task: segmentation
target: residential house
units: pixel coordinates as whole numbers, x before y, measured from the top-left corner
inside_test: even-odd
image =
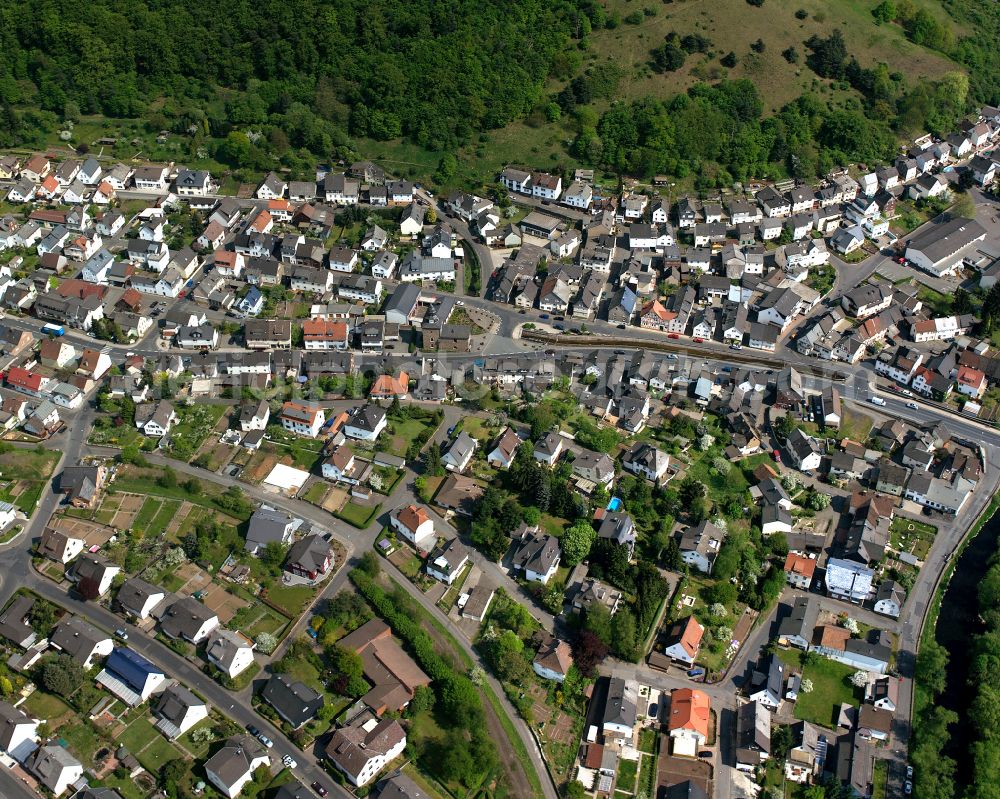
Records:
[[[252,554],[257,554],[270,543],[287,544],[291,539],[292,534],[301,526],[302,520],[283,512],[267,506],[263,506],[250,517],[244,549]]]
[[[42,535],[37,550],[40,555],[49,559],[66,565],[82,553],[85,546],[85,540],[71,536],[64,532],[47,526]]]
[[[78,616],[71,616],[58,623],[50,637],[50,645],[67,654],[87,671],[91,669],[96,660],[107,657],[114,650],[114,642],[110,635],[100,631]]]
[[[67,573],[67,578],[76,583],[76,590],[86,599],[95,600],[106,594],[110,588],[115,577],[121,572],[121,568],[97,555],[83,554],[73,562]]]
[[[58,797],[70,788],[82,778],[84,771],[83,765],[64,747],[55,743],[42,746],[34,750],[24,761],[24,768],[54,795]]]
[[[325,703],[324,696],[309,686],[283,673],[272,674],[261,693],[261,698],[274,708],[278,715],[294,729],[298,729],[316,716]]]
[[[665,477],[670,461],[669,455],[646,442],[637,442],[622,456],[622,468],[627,471],[651,481],[658,484]]]
[[[312,438],[316,438],[326,420],[324,410],[317,405],[307,404],[295,401],[288,401],[283,404],[279,417],[282,427],[286,430],[295,434]]]
[[[798,597],[792,605],[790,613],[780,621],[777,633],[777,640],[780,646],[789,646],[804,650],[808,649],[811,645],[819,609],[818,604],[809,597]]]
[[[861,564],[843,559],[830,558],[827,563],[825,581],[828,595],[855,604],[859,604],[867,600],[872,592],[872,582],[874,574],[872,570]]]
[[[24,710],[16,707],[5,701],[0,701],[0,751],[20,763],[24,763],[37,748],[39,739],[38,731],[39,721],[26,714]]]
[[[166,591],[160,587],[136,577],[132,577],[123,584],[116,595],[117,606],[128,615],[141,620],[148,619],[155,609],[163,603],[166,598]]]
[[[668,636],[664,651],[665,655],[675,662],[688,667],[692,666],[697,658],[704,633],[704,628],[692,615],[675,623]]]
[[[776,655],[771,655],[767,660],[767,668],[754,674],[748,694],[750,701],[759,703],[770,710],[775,711],[779,708],[783,700],[784,692],[784,665],[781,659]]]
[[[671,691],[670,700],[670,712],[668,720],[668,727],[673,756],[695,757],[698,752],[708,741],[710,718],[710,701],[708,695],[698,689],[682,688]]]
[[[592,484],[606,489],[610,487],[614,480],[615,474],[614,462],[607,454],[594,452],[587,450],[580,450],[572,464],[572,470],[574,475]]]
[[[388,424],[386,411],[377,405],[373,404],[367,404],[352,410],[343,428],[345,436],[358,440],[371,442],[375,441]]]
[[[238,631],[232,631],[217,627],[209,636],[206,646],[206,655],[209,661],[229,677],[233,679],[254,663],[253,651],[255,643]]]
[[[769,758],[771,745],[771,717],[767,707],[761,702],[751,701],[741,705],[737,710],[736,729],[736,768],[742,771],[753,772]]]
[[[296,541],[288,550],[283,566],[284,571],[302,578],[314,581],[319,580],[327,575],[333,563],[333,554],[329,542],[322,536],[315,534],[310,534]]]
[[[271,765],[266,747],[255,738],[247,734],[238,734],[227,739],[221,748],[204,763],[207,780],[229,799],[236,799],[247,784],[253,780],[254,773],[261,767]]]
[[[444,583],[451,585],[469,561],[469,550],[456,538],[451,538],[437,545],[429,554],[425,566],[425,570],[428,575]]]
[[[135,407],[135,425],[145,435],[158,438],[166,435],[173,426],[179,422],[179,417],[170,402],[165,399],[155,403],[151,402],[141,403]]]
[[[219,618],[204,604],[190,595],[179,599],[169,605],[160,617],[159,622],[161,631],[168,637],[175,640],[184,640],[196,645],[206,639],[210,632],[219,626]]]
[[[549,639],[540,646],[532,663],[533,669],[538,676],[544,679],[563,683],[573,663],[571,648],[567,642],[550,636]]]
[[[325,749],[325,753],[338,770],[344,773],[350,783],[360,787],[369,784],[380,771],[404,751],[406,743],[406,735],[399,722],[389,719],[379,720],[373,717],[366,718],[362,716],[345,726],[338,728]]]
[[[791,551],[786,557],[784,568],[787,582],[794,587],[803,590],[809,590],[814,576],[817,563],[816,559]]]
[[[695,526],[687,528],[683,533],[679,542],[679,548],[683,562],[705,574],[710,574],[714,565],[726,533],[708,520],[704,520]]]
[[[447,470],[462,473],[468,466],[478,446],[478,442],[463,430],[452,441],[447,444],[441,457],[441,463]]]
[[[552,578],[558,569],[561,557],[561,551],[558,539],[549,535],[540,533],[536,530],[526,530],[523,535],[516,549],[512,559],[512,564],[515,571],[523,571],[525,579],[530,582],[539,582],[545,585]]]
[[[130,707],[135,707],[146,701],[163,686],[167,678],[162,671],[136,652],[128,648],[116,647],[106,661],[103,669],[95,680]]]
[[[398,534],[411,543],[419,550],[427,549],[435,541],[435,529],[433,520],[426,510],[421,506],[410,504],[398,509],[390,515],[390,525]]]
[[[880,583],[875,596],[874,611],[892,618],[899,618],[906,596],[905,589],[898,583],[893,580],[886,579]]]
[[[634,737],[639,697],[637,682],[616,677],[609,680],[601,722],[601,730],[606,740],[631,743]]]

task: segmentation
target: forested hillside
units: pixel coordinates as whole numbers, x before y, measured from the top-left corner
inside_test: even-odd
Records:
[[[573,3],[548,0],[475,2],[471,0],[254,0],[130,0],[41,0],[32,3],[0,3],[0,96],[11,103],[35,105],[61,115],[69,102],[82,114],[102,113],[112,117],[137,117],[159,108],[177,124],[206,120],[214,133],[223,133],[228,125],[263,125],[274,120],[286,126],[292,145],[327,151],[347,131],[382,139],[405,135],[432,149],[451,148],[476,129],[500,127],[532,109],[554,57],[580,20]],[[242,90],[225,103],[224,113],[213,112],[211,103],[219,89]]]
[[[506,160],[559,170],[582,164],[641,177],[664,172],[703,188],[753,177],[818,175],[838,163],[890,158],[899,139],[925,130],[944,132],[978,103],[1000,103],[1000,6],[993,0],[715,0],[414,0],[222,0],[210,3],[199,0],[42,0],[0,4],[0,146],[39,147],[72,121],[85,123],[71,143],[84,146],[101,135],[128,137],[146,157],[228,166],[248,173],[283,166],[303,174],[315,158],[379,156],[404,175],[434,178],[439,185],[475,184]],[[161,129],[173,136],[169,150],[153,143]]]

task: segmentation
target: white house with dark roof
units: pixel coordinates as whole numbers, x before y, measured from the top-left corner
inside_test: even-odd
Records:
[[[58,797],[66,791],[83,776],[84,769],[81,763],[63,746],[55,744],[48,744],[37,749],[29,755],[24,764],[27,771],[38,779],[41,784]]]
[[[241,734],[229,738],[217,752],[204,763],[207,780],[229,799],[235,799],[253,778],[253,774],[260,766],[270,766],[270,759],[264,746],[251,735]]]
[[[207,704],[181,685],[173,685],[158,695],[152,710],[155,720],[155,727],[169,739],[173,740],[183,735],[204,719],[208,718],[209,709]]]
[[[209,661],[230,678],[234,678],[254,663],[254,642],[238,631],[232,631],[217,627],[209,636],[206,648],[206,655]]]

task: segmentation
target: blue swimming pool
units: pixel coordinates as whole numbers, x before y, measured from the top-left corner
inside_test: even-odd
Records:
[[[620,510],[622,506],[622,500],[617,497],[612,497],[609,502],[607,506],[607,510],[612,512],[616,512]]]

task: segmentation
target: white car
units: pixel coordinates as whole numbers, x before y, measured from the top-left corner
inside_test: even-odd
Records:
[[[286,754],[282,759],[283,765],[290,769],[294,769],[297,768],[297,763],[291,756]]]
[[[259,733],[257,736],[258,741],[266,747],[271,749],[274,745],[273,741],[263,733]]]
[[[871,403],[878,406],[886,406],[886,401],[882,398],[877,396],[873,396],[869,399]]]
[[[912,401],[906,403],[906,407],[909,409],[918,410],[919,408],[918,404]]]

